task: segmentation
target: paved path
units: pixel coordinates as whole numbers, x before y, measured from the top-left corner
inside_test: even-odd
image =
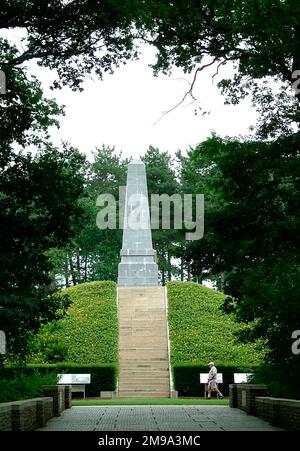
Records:
[[[254,416],[250,416],[243,412],[237,409],[232,409],[226,406],[96,406],[92,407],[73,407],[63,413],[61,417],[50,420],[45,428],[38,430],[45,431],[152,431],[248,431],[274,431],[279,429]]]

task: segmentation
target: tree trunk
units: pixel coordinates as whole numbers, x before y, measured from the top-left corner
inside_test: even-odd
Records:
[[[70,284],[69,283],[69,271],[68,258],[67,256],[65,263],[65,282],[66,288],[68,288]]]
[[[300,69],[300,55],[299,51],[300,47],[300,24],[297,24],[295,27],[295,47],[297,50],[294,55],[293,57],[292,68],[292,73],[293,75],[294,71],[299,71]],[[300,101],[300,93],[299,93],[295,95],[297,99],[299,103]],[[296,79],[292,79],[292,83],[294,83]],[[298,85],[298,90],[299,88],[299,83]],[[299,76],[296,78],[299,79]]]
[[[168,272],[168,281],[171,281],[172,277],[171,264],[171,257],[169,249],[167,252],[168,269],[167,274]]]
[[[72,258],[72,255],[70,255],[69,258],[69,262],[71,273],[72,281],[73,285],[76,285],[77,283],[77,281],[75,273],[74,266]]]
[[[163,269],[161,270],[162,276],[162,285],[165,286],[165,270]]]
[[[190,262],[187,262],[187,281],[191,281],[191,275],[190,266]]]
[[[86,254],[84,264],[84,282],[87,282],[87,267],[88,257]]]
[[[221,278],[221,291],[224,291],[225,285],[225,274],[223,271],[221,274],[220,280]]]
[[[76,264],[77,268],[77,272],[79,283],[81,280],[81,270],[80,259],[79,250],[77,248]]]
[[[182,283],[184,280],[184,263],[183,258],[181,258],[180,269],[180,276]]]

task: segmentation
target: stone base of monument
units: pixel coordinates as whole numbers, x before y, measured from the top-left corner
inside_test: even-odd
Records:
[[[146,286],[153,287],[158,286],[158,267],[156,263],[152,262],[140,262],[133,261],[129,262],[121,262],[118,267],[118,287],[142,287]]]
[[[118,397],[127,398],[159,398],[170,397],[169,359],[168,354],[168,340],[166,310],[165,291],[164,287],[138,287],[126,288],[118,287],[118,296],[119,336],[119,374]]]

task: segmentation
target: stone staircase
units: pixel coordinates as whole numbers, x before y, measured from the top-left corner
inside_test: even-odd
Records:
[[[119,336],[119,373],[118,396],[128,398],[170,397],[167,325],[164,287],[138,287],[122,288],[118,287],[118,296]]]

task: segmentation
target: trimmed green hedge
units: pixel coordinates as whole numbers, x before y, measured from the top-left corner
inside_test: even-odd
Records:
[[[177,390],[180,396],[203,396],[204,390],[203,384],[200,384],[200,373],[208,373],[209,369],[207,365],[199,363],[197,364],[176,364],[173,368],[173,375],[175,390]],[[234,373],[251,373],[255,371],[256,367],[251,365],[236,366],[215,362],[218,372],[223,374],[223,383],[219,387],[222,393],[227,397],[229,393],[229,384],[234,383]]]
[[[65,317],[58,321],[46,324],[34,340],[31,363],[53,363],[66,361],[81,364],[115,364],[118,360],[118,327],[116,295],[116,283],[109,281],[101,281],[82,284],[63,290],[63,293],[67,294],[72,302]]]
[[[27,377],[31,377],[38,372],[42,377],[51,374],[53,379],[53,374],[69,373],[76,374],[91,374],[91,384],[86,384],[86,396],[94,397],[99,397],[101,391],[113,391],[116,389],[118,369],[116,365],[102,364],[103,365],[91,364],[82,364],[64,363],[51,364],[39,364],[29,365],[24,368],[19,368],[13,367],[1,369],[0,375],[2,379],[8,380],[17,379],[20,373],[21,373]]]
[[[238,342],[235,334],[245,326],[235,322],[233,316],[226,313],[221,309],[226,296],[222,293],[199,284],[186,282],[171,282],[167,284],[169,310],[168,314],[171,349],[171,361],[172,365],[196,363],[201,362],[218,361],[238,367],[246,365],[257,365],[262,361],[263,351],[253,344],[245,344]]]

